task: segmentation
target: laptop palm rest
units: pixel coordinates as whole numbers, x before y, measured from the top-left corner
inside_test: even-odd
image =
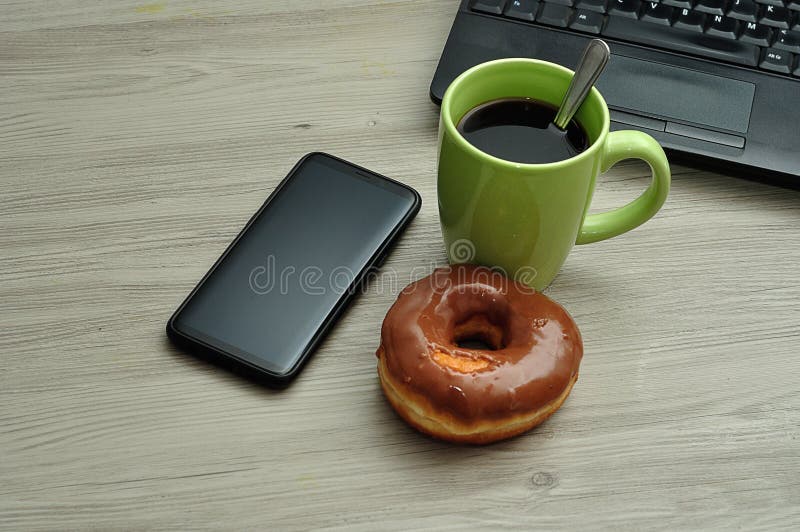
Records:
[[[698,129],[705,132],[709,128],[721,129],[743,134],[747,132],[756,86],[751,83],[612,53],[612,57],[597,83],[598,88],[610,107],[622,111],[618,116],[639,115],[656,119],[663,119],[665,127],[659,129],[680,134]],[[694,128],[670,120],[695,124],[700,127]]]

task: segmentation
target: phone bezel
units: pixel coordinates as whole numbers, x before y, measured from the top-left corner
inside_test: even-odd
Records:
[[[377,267],[396,239],[420,210],[422,200],[418,192],[409,186],[335,156],[322,152],[312,152],[303,156],[270,194],[259,209],[253,214],[246,224],[171,316],[166,325],[167,336],[177,344],[204,358],[208,359],[236,372],[274,386],[285,386],[296,376],[307,362],[315,349],[357,293],[356,287],[360,286],[367,274]],[[234,346],[227,350],[207,342],[202,337],[213,338],[218,344],[223,342],[199,331],[193,334],[178,328],[175,323],[181,312],[229,254],[290,180],[297,175],[305,163],[313,157],[323,157],[347,168],[353,176],[375,181],[382,185],[392,185],[409,194],[412,202],[410,207],[403,217],[387,235],[382,243],[354,278],[352,282],[342,294],[303,350],[294,365],[282,374],[235,353],[243,351]],[[248,353],[253,360],[259,358]]]

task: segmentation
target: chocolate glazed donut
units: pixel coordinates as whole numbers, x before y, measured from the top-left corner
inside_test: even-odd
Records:
[[[483,444],[511,437],[533,428],[554,413],[567,397],[577,378],[583,347],[579,329],[565,309],[545,296],[490,269],[468,265],[458,265],[438,269],[431,275],[406,287],[385,317],[381,332],[381,344],[377,352],[379,377],[386,397],[402,418],[419,430],[435,437],[456,442]],[[481,341],[487,349],[473,349],[460,346],[469,341]]]

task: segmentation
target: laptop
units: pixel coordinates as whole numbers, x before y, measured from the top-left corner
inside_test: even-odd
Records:
[[[609,44],[613,56],[597,84],[611,111],[611,129],[638,129],[651,135],[669,151],[750,176],[788,178],[793,183],[800,183],[800,0],[487,0],[462,0],[429,90],[433,101],[439,104],[447,87],[460,73],[481,62],[506,57],[527,57],[541,59],[574,68],[588,40],[599,36]]]

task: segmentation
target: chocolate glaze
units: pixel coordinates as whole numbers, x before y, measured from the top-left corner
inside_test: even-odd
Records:
[[[576,324],[563,307],[532,289],[487,268],[468,265],[458,265],[436,269],[433,274],[406,287],[385,317],[381,332],[382,340],[376,356],[385,357],[386,367],[395,380],[428,399],[434,407],[445,410],[466,424],[488,418],[497,419],[538,410],[558,397],[577,373],[583,352],[582,340]],[[462,335],[466,329],[472,336],[482,336],[491,345],[493,339],[501,338],[496,350],[468,349],[457,346],[456,330]],[[454,364],[454,360],[463,360],[465,364]]]

